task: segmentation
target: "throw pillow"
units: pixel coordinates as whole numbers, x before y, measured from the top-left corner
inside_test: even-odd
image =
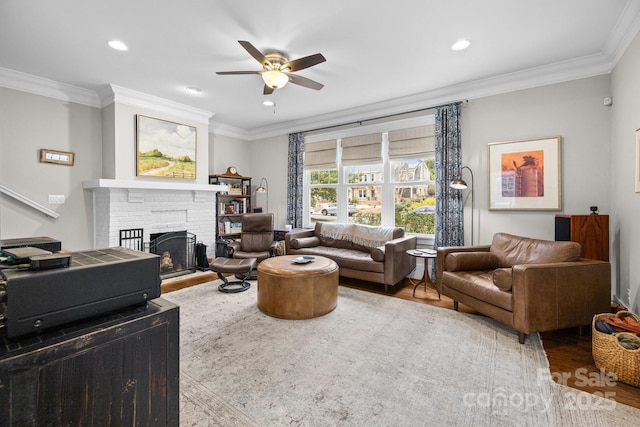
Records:
[[[512,268],[498,268],[493,271],[493,282],[500,290],[505,291],[510,291],[512,287]]]
[[[445,260],[445,269],[448,271],[463,271],[486,270],[490,270],[496,268],[498,265],[498,259],[496,255],[489,252],[454,252],[447,254]]]
[[[372,249],[370,255],[373,260],[379,262],[383,262],[385,258],[385,246],[383,245]]]
[[[308,237],[294,238],[290,240],[290,247],[296,249],[305,248],[318,246],[320,243],[319,237],[313,236],[312,237]]]

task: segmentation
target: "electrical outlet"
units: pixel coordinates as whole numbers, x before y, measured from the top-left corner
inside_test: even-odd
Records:
[[[65,196],[63,195],[49,195],[48,198],[49,204],[63,204],[65,201]]]

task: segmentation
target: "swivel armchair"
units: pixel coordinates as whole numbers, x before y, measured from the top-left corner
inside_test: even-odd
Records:
[[[240,240],[232,242],[227,246],[230,250],[232,258],[240,259],[255,258],[257,263],[275,254],[277,244],[273,239],[274,224],[273,213],[254,213],[242,215],[242,230]],[[258,276],[253,276],[249,279],[255,280]]]

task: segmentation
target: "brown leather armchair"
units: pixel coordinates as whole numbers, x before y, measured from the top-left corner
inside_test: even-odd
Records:
[[[277,244],[273,239],[274,224],[273,213],[254,213],[252,214],[244,214],[242,217],[242,228],[240,241],[235,241],[228,244],[231,257],[239,259],[255,258],[258,263],[267,258],[274,255]]]
[[[587,325],[591,324],[594,314],[610,311],[611,294],[611,271],[609,262],[580,258],[581,246],[574,242],[539,240],[502,233],[496,233],[490,246],[444,247],[438,248],[436,284],[441,293],[453,299],[456,311],[460,302],[517,330],[520,343],[524,343],[526,334]]]

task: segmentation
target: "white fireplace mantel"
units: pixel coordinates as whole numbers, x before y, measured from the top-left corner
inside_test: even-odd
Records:
[[[140,189],[161,190],[207,191],[211,192],[228,191],[227,185],[218,185],[196,184],[152,181],[131,180],[97,179],[83,182],[83,188],[92,190],[102,188]]]
[[[122,244],[121,235],[122,230],[143,229],[143,242],[150,242],[150,234],[185,230],[197,236],[198,241],[204,243],[212,255],[215,244],[217,226],[215,192],[228,190],[228,185],[213,185],[178,182],[135,180],[96,179],[83,182],[83,189],[93,192],[94,240],[94,247],[114,247]]]

